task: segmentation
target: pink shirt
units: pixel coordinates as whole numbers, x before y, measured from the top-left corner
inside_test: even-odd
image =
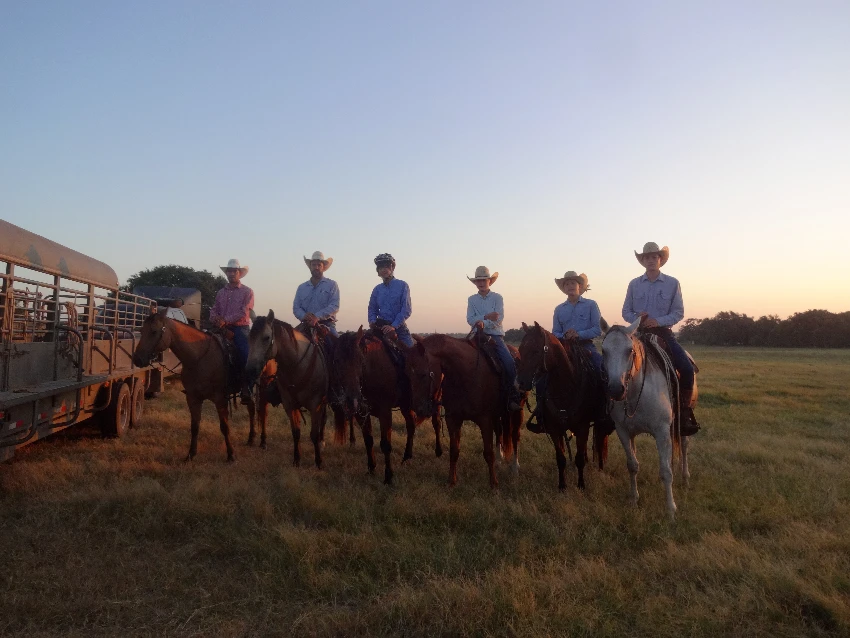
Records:
[[[228,285],[218,291],[214,304],[210,312],[210,320],[214,321],[219,317],[227,324],[239,326],[250,326],[250,318],[249,311],[253,308],[254,298],[252,289],[238,282],[235,286]]]

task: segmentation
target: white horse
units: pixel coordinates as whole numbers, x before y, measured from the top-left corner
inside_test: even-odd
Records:
[[[669,518],[674,521],[677,507],[674,500],[672,486],[673,479],[672,462],[674,447],[680,450],[682,476],[686,484],[689,477],[687,458],[687,437],[680,436],[679,429],[673,425],[674,414],[673,401],[677,389],[675,373],[665,353],[649,353],[635,333],[640,323],[640,318],[627,327],[613,326],[607,331],[602,344],[603,363],[608,377],[608,394],[613,403],[610,415],[615,422],[616,430],[625,451],[631,484],[631,503],[636,506],[638,500],[637,475],[639,468],[634,442],[635,437],[642,433],[650,434],[655,440],[659,458],[659,474],[665,488]]]

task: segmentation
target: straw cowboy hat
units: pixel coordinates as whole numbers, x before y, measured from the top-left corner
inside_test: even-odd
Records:
[[[325,258],[323,252],[319,251],[315,251],[310,258],[304,257],[304,261],[308,268],[310,267],[310,262],[315,260],[323,262],[325,266],[325,270],[329,269],[334,261],[332,257]]]
[[[566,281],[574,281],[578,283],[579,287],[579,295],[583,294],[588,288],[588,278],[585,273],[578,274],[574,271],[567,271],[562,278],[555,278],[555,282],[559,289],[565,294],[567,294],[564,288]]]
[[[643,265],[643,257],[648,254],[656,253],[660,255],[660,266],[664,266],[669,257],[669,248],[665,246],[661,248],[654,242],[648,242],[644,245],[642,253],[638,253],[635,250],[635,255],[638,261]]]
[[[220,267],[221,270],[226,273],[228,269],[236,269],[240,271],[241,277],[243,277],[247,275],[249,271],[249,267],[245,266],[241,266],[239,259],[229,259],[227,266]]]
[[[474,283],[478,280],[487,279],[489,280],[489,285],[492,285],[497,279],[500,273],[494,272],[491,276],[489,269],[485,266],[480,266],[476,268],[474,277],[467,277],[470,281]]]

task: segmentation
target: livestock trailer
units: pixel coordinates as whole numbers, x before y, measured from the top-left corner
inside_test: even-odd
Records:
[[[131,359],[144,318],[156,310],[156,301],[121,291],[116,273],[106,264],[7,222],[0,220],[0,372],[0,461],[10,458],[18,447],[39,439],[93,416],[106,436],[120,436],[142,419],[146,389],[159,389],[162,382],[162,366],[136,367]]]

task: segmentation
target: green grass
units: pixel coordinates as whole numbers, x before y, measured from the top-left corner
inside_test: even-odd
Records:
[[[615,436],[606,471],[587,471],[587,491],[577,491],[573,469],[566,494],[558,493],[554,454],[548,439],[523,431],[520,475],[500,464],[498,491],[489,490],[477,427],[464,426],[457,488],[447,488],[448,458],[433,458],[433,433],[426,423],[417,432],[414,461],[402,467],[403,429],[398,423],[393,436],[396,486],[382,486],[382,455],[376,475],[368,475],[360,436],[355,448],[327,445],[324,470],[291,467],[292,441],[279,409],[272,412],[268,450],[246,447],[247,420],[241,409],[233,419],[238,463],[226,465],[224,445],[210,404],[205,410],[196,461],[183,463],[189,444],[188,410],[176,389],[147,404],[147,422],[122,440],[102,440],[87,427],[26,447],[0,469],[0,636],[254,636],[590,635],[633,636],[826,636],[850,634],[850,351],[692,348],[701,369],[699,417],[705,428],[691,445],[691,484],[686,488],[676,476],[677,523],[667,523],[653,440],[639,438],[641,506],[630,508],[624,455]],[[313,459],[307,433],[301,453]]]

